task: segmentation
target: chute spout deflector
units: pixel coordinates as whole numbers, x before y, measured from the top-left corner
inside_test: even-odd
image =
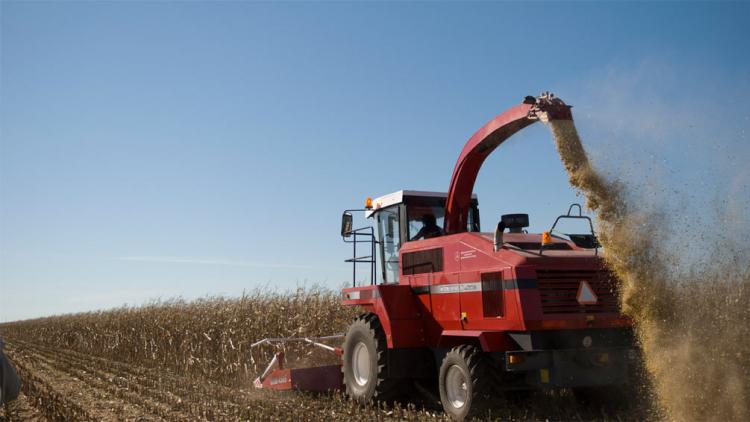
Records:
[[[479,171],[486,158],[503,142],[517,132],[537,121],[564,120],[572,120],[571,107],[551,93],[546,92],[537,97],[527,96],[522,103],[509,109],[497,116],[477,131],[469,140],[464,147],[454,168],[447,197],[444,231],[447,235],[466,231],[472,192]]]

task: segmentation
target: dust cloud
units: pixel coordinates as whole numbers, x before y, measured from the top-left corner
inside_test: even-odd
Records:
[[[750,420],[750,261],[744,243],[750,239],[732,239],[737,233],[719,231],[714,228],[692,227],[685,231],[679,216],[672,212],[661,212],[632,200],[631,187],[604,177],[589,161],[572,121],[558,120],[548,123],[571,184],[585,196],[587,207],[596,214],[599,237],[608,266],[618,274],[623,284],[620,294],[622,310],[634,320],[653,392],[653,400],[660,413],[659,418],[683,421],[731,420],[738,421]],[[694,254],[695,242],[682,243],[678,240],[687,236],[705,238],[704,246],[710,253]],[[716,211],[727,219],[747,219],[747,215],[729,209]]]

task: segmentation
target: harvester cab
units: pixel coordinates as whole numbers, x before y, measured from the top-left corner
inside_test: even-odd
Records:
[[[400,279],[399,254],[403,243],[420,240],[437,238],[442,235],[445,213],[446,193],[410,190],[401,190],[375,199],[367,198],[363,209],[353,209],[344,211],[342,218],[342,236],[345,242],[353,244],[353,256],[345,261],[352,264],[353,288],[364,281],[357,279],[357,264],[366,264],[369,268],[369,284],[398,284]],[[467,232],[479,232],[480,224],[477,198],[474,194],[471,198],[471,203],[467,225]],[[368,219],[372,220],[371,225],[353,229],[353,215],[358,211]],[[358,256],[357,244],[366,244],[364,250],[368,255]],[[361,246],[358,251],[364,251]]]

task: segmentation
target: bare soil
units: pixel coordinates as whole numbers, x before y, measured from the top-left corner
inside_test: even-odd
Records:
[[[422,400],[415,401],[420,404],[398,404],[363,407],[351,402],[338,393],[315,395],[298,392],[282,392],[260,391],[250,388],[225,386],[209,380],[176,374],[168,370],[160,370],[123,363],[83,353],[9,338],[6,351],[23,380],[23,393],[17,400],[0,412],[0,421],[69,421],[73,420],[120,421],[187,421],[288,420],[420,420],[446,420],[437,404]],[[485,417],[489,420],[642,420],[649,414],[630,410],[612,413],[603,408],[582,406],[568,392],[536,394],[517,402],[503,401]]]

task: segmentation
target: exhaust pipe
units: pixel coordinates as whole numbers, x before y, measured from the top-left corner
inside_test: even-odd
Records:
[[[499,251],[503,244],[503,234],[506,227],[505,223],[502,219],[498,223],[494,235],[494,250],[495,252]]]

